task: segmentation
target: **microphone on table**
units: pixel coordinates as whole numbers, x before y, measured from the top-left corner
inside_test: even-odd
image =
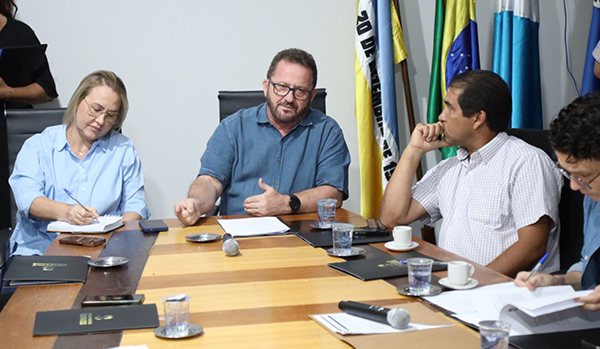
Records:
[[[238,254],[239,252],[239,245],[235,239],[233,238],[231,234],[227,233],[223,235],[223,250],[227,256],[234,256]]]
[[[410,315],[404,308],[396,308],[392,309],[351,301],[341,301],[338,306],[340,310],[344,311],[346,313],[371,320],[389,325],[397,329],[402,329],[407,328],[410,322]]]

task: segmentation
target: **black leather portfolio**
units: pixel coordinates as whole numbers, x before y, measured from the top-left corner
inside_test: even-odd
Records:
[[[332,233],[331,229],[322,230],[311,227],[309,223],[314,223],[314,221],[300,220],[298,221],[284,222],[290,227],[291,231],[308,244],[314,247],[331,247],[333,244]],[[353,234],[353,245],[368,244],[380,242],[385,242],[393,240],[391,231],[357,227]]]
[[[582,330],[550,333],[516,336],[510,336],[510,345],[522,349],[584,349],[586,348],[591,349],[600,347],[600,329],[588,329]]]
[[[5,276],[4,279],[9,281],[9,285],[14,286],[56,284],[74,283],[85,282],[87,278],[89,257],[75,256],[24,256],[16,255],[13,259]]]
[[[159,322],[156,304],[103,307],[64,310],[58,311],[38,312],[35,319],[33,332],[33,336],[54,335],[101,332],[148,328],[155,328],[159,326]]]
[[[0,76],[9,86],[18,87],[26,86],[34,82],[37,73],[43,65],[45,57],[45,52],[47,47],[46,43],[41,45],[37,45],[18,47],[8,47],[1,50],[0,55]]]
[[[414,251],[401,254],[359,260],[328,264],[329,267],[357,278],[364,281],[394,277],[399,277],[408,275],[408,269],[407,265],[401,262],[409,258],[421,257],[433,259],[436,263],[440,261]],[[445,263],[433,264],[432,271],[439,271],[448,269]]]

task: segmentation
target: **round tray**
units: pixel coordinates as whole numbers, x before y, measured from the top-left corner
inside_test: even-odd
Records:
[[[94,260],[87,261],[89,265],[95,267],[101,267],[105,268],[118,266],[126,264],[129,260],[127,258],[123,257],[111,256],[107,256],[109,257],[101,257]]]
[[[155,336],[162,338],[171,339],[179,339],[188,338],[200,335],[203,333],[203,327],[202,327],[198,325],[189,323],[188,326],[188,332],[186,335],[178,336],[168,336],[166,332],[166,326],[160,326],[156,328],[155,328],[154,332]]]
[[[328,249],[325,251],[329,254],[327,255],[338,257],[352,257],[364,254],[366,253],[366,250],[363,248],[356,247],[352,247],[350,253],[351,254],[334,254],[333,252],[333,248]]]
[[[330,230],[332,229],[330,225],[330,227],[321,227],[319,223],[320,222],[311,222],[310,225],[310,227],[314,229],[325,230]]]
[[[429,293],[423,294],[416,294],[410,293],[408,284],[404,284],[397,287],[396,291],[402,295],[418,297],[424,297],[436,295],[440,293],[441,293],[441,287],[433,285],[430,286],[430,290]]]
[[[199,234],[194,234],[188,235],[184,238],[189,242],[202,243],[216,241],[221,239],[222,238],[220,234],[210,233],[197,233]]]

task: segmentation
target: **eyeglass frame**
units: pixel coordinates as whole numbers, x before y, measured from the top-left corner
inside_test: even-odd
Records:
[[[562,175],[570,181],[573,179],[574,180],[579,184],[589,190],[592,190],[591,183],[600,176],[600,172],[595,176],[588,182],[579,177],[573,176],[570,172],[565,169],[557,162],[555,164],[556,167]]]
[[[280,97],[286,97],[292,90],[293,97],[298,100],[303,101],[308,100],[314,89],[309,90],[298,88],[293,88],[287,85],[273,82],[271,79],[268,79],[269,83],[273,86],[273,90],[276,95]],[[287,88],[287,92],[284,94],[280,94],[276,92],[275,87],[276,87],[279,86]],[[308,94],[306,98],[298,98],[296,95],[296,91],[305,92]]]
[[[88,107],[88,115],[93,117],[97,119],[98,118],[103,115],[105,116],[105,120],[107,116],[108,117],[108,121],[115,123],[118,119],[120,115],[120,113],[111,111],[99,104],[98,105],[104,109],[100,112],[95,111],[87,101],[86,98],[83,98]],[[94,113],[98,113],[98,115],[94,115]]]

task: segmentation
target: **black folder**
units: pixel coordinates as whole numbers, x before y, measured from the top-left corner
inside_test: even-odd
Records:
[[[408,275],[408,266],[401,262],[407,259],[420,257],[423,258],[429,258],[437,262],[441,262],[438,260],[414,251],[411,251],[403,254],[384,256],[359,260],[328,264],[329,267],[364,281],[394,277],[399,277]],[[434,264],[431,271],[439,271],[448,269],[446,264]]]
[[[156,304],[104,307],[63,310],[58,311],[38,312],[36,315],[33,332],[33,336],[53,335],[118,331],[132,329],[155,328],[159,326],[159,322]]]
[[[550,349],[554,348],[567,349],[571,349],[594,348],[600,346],[600,330],[596,328],[597,329],[591,329],[571,331],[517,336],[510,336],[510,345],[522,349]],[[584,341],[592,346],[587,346],[581,342]]]
[[[75,256],[26,256],[16,255],[13,259],[5,276],[4,279],[9,281],[10,286],[40,285],[51,284],[61,284],[85,282],[87,278],[89,257]]]
[[[328,229],[324,230],[313,228],[309,225],[315,221],[301,220],[297,221],[285,222],[296,235],[311,246],[316,247],[330,247],[333,245],[332,234],[332,230]],[[368,228],[357,227],[353,235],[353,245],[370,244],[380,242],[385,242],[393,240],[391,232],[386,230],[376,230]]]
[[[38,45],[15,47],[8,47],[1,50],[0,55],[0,76],[9,86],[18,87],[26,86],[34,82],[39,70],[41,69],[44,63],[47,44]]]

